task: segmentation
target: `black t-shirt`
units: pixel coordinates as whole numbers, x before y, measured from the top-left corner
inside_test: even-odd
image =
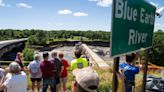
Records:
[[[15,63],[16,62],[20,65],[21,69],[22,70],[23,70],[24,66],[21,60],[17,59],[15,59]]]
[[[61,61],[57,58],[56,57],[53,61],[53,62],[55,66],[55,76],[59,77],[60,75],[61,69],[63,65]]]

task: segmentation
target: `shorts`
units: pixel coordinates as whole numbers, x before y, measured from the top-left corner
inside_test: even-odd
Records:
[[[40,78],[31,78],[32,83],[33,82],[38,81],[36,82],[41,82],[42,79]]]
[[[67,81],[67,77],[62,77],[64,78],[60,78],[60,82],[62,83],[66,83]]]
[[[56,85],[60,83],[60,77],[55,77],[55,81]]]

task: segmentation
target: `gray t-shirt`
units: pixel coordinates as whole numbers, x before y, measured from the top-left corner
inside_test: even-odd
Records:
[[[35,61],[30,62],[28,66],[28,68],[31,72],[30,73],[30,77],[33,78],[41,78],[42,76],[41,70],[40,67],[40,61],[39,61],[33,60]]]

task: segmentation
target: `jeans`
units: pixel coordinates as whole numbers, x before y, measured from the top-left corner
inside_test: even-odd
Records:
[[[51,92],[56,92],[56,87],[53,86],[56,85],[53,77],[51,78],[43,78],[43,83],[42,92],[47,92],[48,85],[49,87],[50,85]]]
[[[53,77],[55,78],[55,82],[57,86],[60,82],[60,77],[58,76]]]

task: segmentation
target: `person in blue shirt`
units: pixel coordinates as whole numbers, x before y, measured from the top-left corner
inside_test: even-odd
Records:
[[[135,54],[134,53],[130,55],[126,55],[126,62],[122,63],[120,63],[119,68],[120,66],[121,73],[124,75],[125,79],[125,84],[126,92],[132,92],[132,88],[135,84],[135,76],[138,72],[139,74],[139,67],[133,66],[132,64],[135,59]]]

